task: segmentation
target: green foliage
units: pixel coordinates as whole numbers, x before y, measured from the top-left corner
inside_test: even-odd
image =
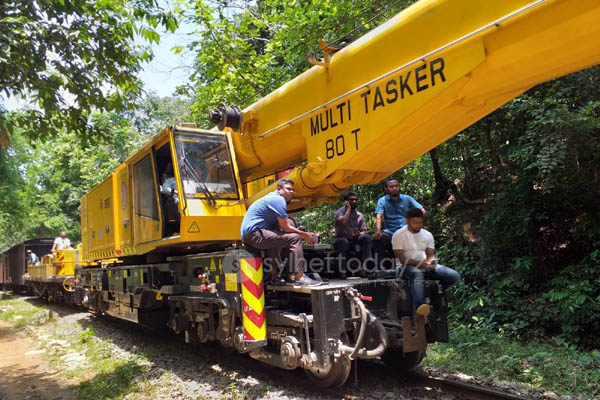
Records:
[[[582,340],[584,345],[596,348],[600,347],[600,339],[595,335],[587,335],[587,332],[597,332],[600,328],[600,251],[596,250],[577,264],[566,267],[552,279],[550,289],[542,296],[552,304],[551,313],[561,325],[561,333],[556,339],[558,343],[576,343]]]
[[[528,385],[554,391],[563,394],[596,398],[600,393],[597,383],[600,378],[600,354],[597,350],[586,352],[572,348],[567,351],[562,347],[546,343],[513,341],[482,323],[473,322],[466,324],[453,324],[450,343],[438,343],[430,346],[423,364],[448,370],[456,370],[470,375],[487,376],[493,379],[505,382]]]
[[[78,338],[80,344],[87,344],[93,341],[93,337],[95,337],[95,330],[93,326],[94,325],[88,325],[86,329],[82,332],[80,333]]]
[[[600,135],[600,104],[597,100],[597,92],[600,88],[600,68],[595,67],[537,87],[511,102],[438,148],[444,174],[457,182],[464,195],[471,198],[484,198],[485,202],[474,205],[450,198],[451,205],[432,209],[431,227],[442,247],[440,254],[443,261],[457,268],[463,276],[463,282],[453,293],[455,318],[461,318],[465,321],[475,318],[488,326],[516,336],[557,335],[557,341],[592,346],[598,346],[597,339],[589,333],[598,328],[597,313],[598,291],[596,250],[600,242],[598,219]],[[458,164],[447,165],[449,158]]]
[[[20,329],[30,325],[42,324],[48,321],[48,318],[40,318],[42,313],[47,312],[44,306],[40,307],[36,307],[29,303],[23,301],[20,298],[9,295],[4,295],[4,293],[0,292],[0,321],[11,322],[14,328]]]
[[[136,393],[138,386],[135,378],[145,370],[137,362],[133,361],[108,359],[105,363],[96,364],[98,374],[92,379],[88,381],[82,382],[79,386],[77,397],[78,400],[94,399],[121,399],[129,394]]]
[[[126,113],[125,116],[136,130],[143,135],[147,137],[151,137],[167,126],[183,122],[194,122],[198,123],[191,114],[191,99],[184,97],[171,97],[161,98],[154,93],[150,93],[144,98],[133,112]]]
[[[22,219],[14,220],[12,216],[19,215],[23,215],[26,210],[26,206],[23,202],[19,192],[25,183],[23,178],[19,171],[19,167],[24,160],[24,151],[22,141],[13,141],[15,147],[5,151],[0,148],[0,193],[3,193],[0,197],[0,249],[4,249],[10,243],[17,242],[23,238],[23,231],[24,225]]]
[[[183,101],[179,102],[168,99],[160,100],[154,97],[140,107],[140,111],[131,119],[115,114],[104,113],[92,115],[91,122],[100,129],[111,133],[108,137],[98,139],[93,147],[82,143],[75,132],[59,132],[47,140],[31,140],[24,137],[19,129],[11,135],[10,148],[5,152],[0,150],[0,168],[7,179],[0,182],[7,195],[0,200],[5,203],[0,212],[0,244],[2,248],[33,237],[48,236],[52,237],[64,229],[73,241],[78,241],[80,233],[80,200],[83,195],[105,178],[136,149],[157,132],[149,133],[159,125],[152,114],[158,109],[166,119],[169,114],[174,118]],[[135,128],[132,121],[134,121],[143,132]]]
[[[141,68],[141,63],[152,60],[152,53],[149,47],[137,43],[136,38],[141,38],[150,43],[156,43],[160,39],[156,29],[161,26],[170,31],[174,31],[178,25],[171,12],[163,10],[152,0],[66,1],[62,0],[36,1],[9,0],[3,2],[0,12],[0,92],[7,96],[23,96],[31,103],[31,108],[16,115],[7,116],[0,112],[0,130],[21,128],[22,132],[33,138],[46,138],[64,130],[75,133],[80,137],[86,138],[107,133],[89,120],[92,112],[113,111],[119,112],[131,106],[130,100],[141,93],[141,84],[136,76]]]
[[[323,39],[332,45],[343,46],[384,21],[413,1],[409,0],[398,0],[391,2],[364,0],[357,2],[353,0],[301,1],[269,0],[256,2],[248,1],[227,1],[211,2],[203,0],[191,0],[181,12],[186,20],[198,26],[198,30],[194,34],[197,40],[190,43],[189,49],[196,54],[194,70],[189,87],[180,89],[185,94],[195,90],[195,101],[192,107],[195,113],[205,117],[208,110],[222,103],[246,106],[264,96],[310,67],[306,60],[310,51],[318,53],[318,40]]]
[[[81,197],[94,186],[98,184],[124,160],[132,150],[140,146],[145,138],[131,128],[127,120],[113,114],[100,114],[91,118],[94,124],[111,133],[109,139],[99,139],[93,147],[87,147],[81,144],[74,132],[60,133],[52,140],[33,142],[33,150],[26,164],[25,176],[28,184],[21,189],[22,197],[28,200],[30,206],[26,232],[28,236],[53,236],[62,230],[66,231],[72,240],[79,241],[80,229],[80,221],[79,210]]]

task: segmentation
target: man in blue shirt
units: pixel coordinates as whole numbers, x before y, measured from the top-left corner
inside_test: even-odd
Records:
[[[29,265],[34,266],[40,265],[40,261],[38,256],[29,249],[26,251],[27,257],[27,261]]]
[[[373,250],[377,260],[386,270],[394,267],[394,257],[391,243],[392,235],[399,229],[406,225],[406,213],[409,208],[419,208],[425,216],[426,210],[411,196],[399,193],[400,187],[398,180],[394,178],[390,178],[385,182],[385,187],[388,194],[382,197],[378,200],[375,212],[376,216],[376,232],[372,235],[373,243]]]
[[[290,225],[287,212],[287,204],[292,198],[295,192],[293,179],[283,178],[278,181],[277,190],[259,199],[249,207],[241,225],[241,235],[243,242],[257,249],[266,250],[268,262],[265,260],[265,267],[272,266],[271,275],[271,281],[275,284],[284,284],[278,277],[281,261],[280,249],[287,251],[291,260],[292,272],[289,278],[294,285],[315,286],[323,282],[313,280],[304,273],[305,262],[303,254],[302,239],[311,244],[316,242],[311,233],[302,231]]]

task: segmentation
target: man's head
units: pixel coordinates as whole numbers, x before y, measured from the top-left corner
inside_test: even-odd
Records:
[[[286,201],[286,202],[290,202],[294,195],[295,191],[294,186],[294,182],[292,179],[286,178],[281,178],[277,183],[277,190],[281,196],[283,196]]]
[[[65,231],[61,231],[60,235],[61,237],[61,238],[65,239],[66,237],[66,233]]]
[[[356,209],[358,205],[358,198],[357,193],[356,193],[352,191],[347,191],[349,192],[344,193],[343,197],[344,201],[348,201],[349,204],[352,209]]]
[[[394,178],[391,178],[386,181],[385,187],[390,197],[397,197],[400,190],[400,186],[398,180]]]
[[[423,214],[421,210],[417,208],[410,208],[407,210],[406,217],[407,229],[413,233],[418,233],[423,226]]]
[[[33,252],[29,249],[26,251],[27,255],[29,255]]]

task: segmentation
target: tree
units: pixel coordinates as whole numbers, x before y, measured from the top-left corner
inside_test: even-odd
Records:
[[[172,13],[159,8],[155,0],[106,0],[102,1],[86,0],[6,0],[0,7],[0,94],[7,96],[25,96],[34,107],[22,113],[7,115],[0,112],[0,129],[14,130],[14,126],[20,126],[22,132],[32,138],[46,138],[61,130],[72,132],[85,139],[102,133],[101,128],[89,119],[92,112],[112,111],[119,112],[133,105],[132,101],[141,91],[141,84],[136,75],[142,63],[152,60],[152,53],[149,47],[137,44],[135,39],[140,37],[150,43],[159,41],[159,35],[156,30],[160,25],[172,32],[178,25]]]
[[[266,95],[311,66],[307,61],[310,52],[319,53],[318,40],[322,39],[335,46],[342,47],[391,17],[414,0],[398,0],[391,2],[375,0],[297,1],[280,0],[242,1],[221,1],[191,0],[183,13],[183,17],[200,28],[194,34],[198,39],[190,43],[189,49],[196,54],[194,72],[190,78],[190,87],[184,90],[189,93],[195,92],[194,112],[203,116],[220,103],[246,106]]]
[[[194,118],[191,114],[191,100],[187,97],[169,97],[161,98],[154,93],[150,93],[142,100],[135,110],[126,114],[126,116],[137,130],[142,134],[149,137],[156,134],[167,125],[173,125],[183,122],[196,122]]]
[[[13,219],[23,218],[22,229],[26,237],[53,236],[62,230],[66,230],[73,241],[79,240],[80,224],[80,200],[83,195],[104,179],[137,148],[148,138],[132,127],[129,120],[112,112],[92,115],[92,122],[102,129],[110,132],[110,138],[100,138],[91,146],[82,145],[75,133],[63,131],[44,141],[38,140],[33,141],[33,148],[28,150],[29,157],[22,157],[20,166],[25,184],[16,189],[21,203],[27,205],[26,212],[21,215],[12,215]]]

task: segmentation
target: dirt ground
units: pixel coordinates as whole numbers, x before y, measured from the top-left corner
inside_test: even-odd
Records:
[[[36,343],[22,331],[14,329],[10,324],[0,321],[0,399],[5,400],[66,400],[75,398],[72,387],[58,377],[58,371],[50,370],[42,357],[42,351]]]

